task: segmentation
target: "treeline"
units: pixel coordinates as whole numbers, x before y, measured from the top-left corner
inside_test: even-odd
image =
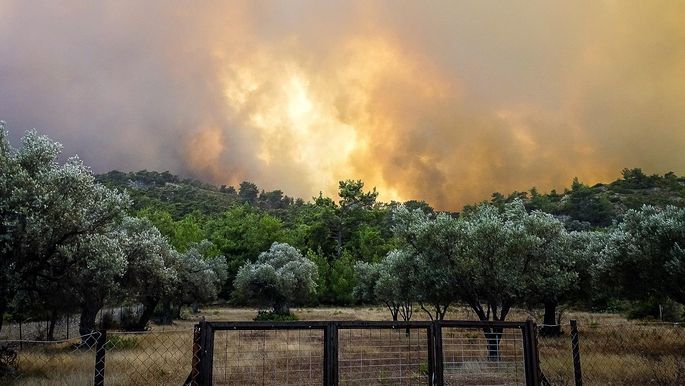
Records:
[[[141,181],[156,180],[159,173],[143,171],[129,174],[119,186],[126,187],[135,199],[136,195],[144,196],[144,205],[138,205],[137,215],[148,218],[179,248],[205,238],[212,241],[227,259],[230,272],[221,295],[232,301],[233,279],[239,268],[248,261],[253,261],[274,242],[285,242],[295,247],[317,264],[319,270],[318,291],[311,304],[352,304],[360,300],[353,297],[352,290],[356,281],[354,267],[357,262],[379,262],[391,251],[398,248],[401,241],[393,231],[393,211],[401,205],[410,210],[417,209],[429,216],[435,216],[437,211],[423,201],[381,203],[374,190],[366,191],[361,181],[340,181],[338,200],[320,195],[307,202],[289,197],[279,190],[263,191],[251,182],[243,182],[237,187],[212,187],[195,182],[187,186],[156,185],[141,188]],[[607,233],[614,224],[621,223],[630,210],[639,210],[644,204],[664,209],[669,206],[681,207],[685,205],[685,178],[669,173],[662,175],[647,175],[640,169],[625,169],[621,178],[611,183],[589,186],[574,179],[570,187],[561,192],[540,193],[535,187],[526,192],[516,192],[506,195],[494,193],[489,201],[465,207],[461,214],[462,218],[485,203],[503,210],[508,203],[520,202],[527,212],[540,211],[552,215],[567,232],[597,231]],[[673,319],[681,317],[680,308],[669,299],[653,295],[637,300],[615,295],[610,291],[591,289],[586,279],[583,293],[570,300],[574,306],[595,310],[627,311],[634,317],[659,316]],[[205,211],[206,206],[191,203],[199,197],[210,198],[216,194],[224,197],[223,207],[214,197],[215,211]],[[178,207],[196,207],[195,211],[179,214]],[[110,172],[97,178],[111,185]],[[163,191],[164,200],[147,201],[152,197],[160,197]],[[191,196],[183,192],[197,186]],[[460,217],[459,213],[446,213],[452,217]]]
[[[636,316],[658,315],[659,304],[670,319],[682,319],[682,300],[676,288],[682,288],[683,211],[677,208],[685,205],[685,179],[672,174],[647,176],[639,169],[625,169],[621,180],[587,187],[576,179],[564,192],[539,193],[536,189],[506,195],[495,193],[490,201],[465,207],[461,213],[438,212],[424,201],[379,203],[377,192],[356,180],[340,181],[337,198],[320,195],[307,201],[286,196],[281,190],[266,191],[247,181],[236,187],[216,186],[162,172],[112,172],[94,177],[78,159],[57,163],[62,146],[34,132],[29,132],[18,149],[10,146],[4,126],[0,130],[0,159],[2,278],[0,286],[0,311],[4,319],[31,316],[54,321],[59,314],[80,311],[84,334],[94,328],[94,312],[109,305],[142,304],[142,314],[129,316],[128,328],[143,328],[152,316],[166,322],[179,315],[180,307],[222,299],[236,305],[255,304],[281,312],[293,304],[387,304],[393,318],[410,317],[416,307],[439,319],[453,304],[469,305],[480,318],[505,318],[511,307],[545,308],[545,322],[551,324],[566,305],[595,310],[629,310]]]

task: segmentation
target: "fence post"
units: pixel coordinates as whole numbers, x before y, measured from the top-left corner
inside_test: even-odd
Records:
[[[526,385],[531,386],[536,386],[540,385],[539,368],[538,351],[537,347],[536,326],[532,320],[527,320],[523,328],[524,360],[526,379]]]
[[[200,344],[200,366],[201,372],[200,381],[200,385],[207,386],[211,386],[213,381],[213,347],[214,335],[213,330],[209,324],[209,323],[203,320],[200,324],[201,333]]]
[[[431,324],[428,328],[428,384],[432,386],[442,386],[443,382],[442,375],[442,333],[440,329],[439,321],[435,320]]]
[[[577,328],[577,320],[570,320],[571,330],[571,336],[573,359],[574,370],[575,386],[582,386],[582,378],[581,363],[579,343],[579,336]]]
[[[337,386],[339,381],[338,364],[338,327],[336,322],[330,322],[326,327],[324,331],[324,367],[323,382],[325,386]]]
[[[433,385],[440,386],[444,386],[444,366],[443,345],[442,330],[442,326],[439,321],[433,321],[434,337],[434,355],[433,360],[434,376]]]
[[[194,325],[194,327],[191,365],[191,371],[186,381],[185,386],[199,386],[200,375],[201,363],[200,357],[201,355],[201,335],[200,324]]]
[[[106,330],[98,331],[99,335],[96,344],[95,362],[94,381],[94,386],[104,386],[105,382],[105,367],[107,334]]]

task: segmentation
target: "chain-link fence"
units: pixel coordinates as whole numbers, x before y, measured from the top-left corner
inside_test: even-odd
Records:
[[[134,333],[126,332],[96,332],[91,335],[58,341],[0,340],[0,384],[15,385],[91,385],[95,384],[118,385],[183,385],[189,375],[193,356],[193,330],[170,330]]]
[[[538,344],[541,372],[550,385],[574,385],[577,371],[582,378],[582,385],[685,385],[685,326],[681,324],[663,323],[620,323],[612,324],[578,323],[576,332],[568,325],[562,326],[562,335],[555,337],[539,336]],[[577,342],[574,346],[574,336]]]

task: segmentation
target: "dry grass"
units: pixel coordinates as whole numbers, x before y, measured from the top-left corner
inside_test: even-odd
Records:
[[[578,319],[584,380],[586,385],[612,385],[685,384],[685,328],[678,326],[635,323],[611,314],[574,313],[568,317]],[[215,343],[214,384],[322,384],[323,333],[319,330],[305,331],[271,331],[217,332]],[[192,340],[192,327],[199,319],[243,321],[251,320],[257,314],[255,309],[209,308],[200,314],[166,327],[154,326],[151,332],[143,334],[108,333],[115,345],[107,351],[106,385],[181,385],[190,371]],[[347,330],[339,332],[341,384],[425,384],[427,371],[426,336],[424,331],[413,329],[409,335],[404,331]],[[519,338],[509,333],[502,344],[502,361],[497,365],[487,362],[482,333],[478,331],[455,331],[443,332],[445,342],[445,378],[447,384],[513,384],[522,382],[522,353]],[[73,341],[25,346],[19,352],[18,362],[21,377],[0,380],[1,384],[26,385],[58,384],[79,385],[92,384],[94,356],[93,350],[74,350]],[[541,368],[549,380],[558,385],[573,385],[573,371],[569,332],[566,326],[565,334],[557,338],[541,338],[539,342]],[[360,307],[356,308],[302,308],[293,310],[301,320],[387,320],[388,313],[384,308]],[[455,309],[448,314],[448,319],[475,319],[467,309]],[[529,317],[528,313],[519,311],[510,316],[510,320],[523,320]],[[415,320],[425,319],[424,313],[416,312]]]

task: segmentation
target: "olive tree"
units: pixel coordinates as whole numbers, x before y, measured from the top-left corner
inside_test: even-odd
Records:
[[[420,210],[409,211],[405,206],[399,206],[393,214],[394,223],[393,230],[402,247],[402,252],[406,257],[402,260],[404,267],[398,272],[403,281],[411,285],[413,299],[419,303],[421,309],[428,314],[431,320],[443,320],[449,307],[456,299],[456,283],[459,279],[455,274],[451,260],[457,256],[460,245],[459,241],[462,237],[462,229],[459,222],[449,214],[441,213],[434,217]]]
[[[622,222],[612,230],[608,238],[608,242],[601,261],[597,266],[600,280],[610,282],[619,288],[622,295],[630,299],[642,299],[652,296],[666,296],[681,304],[685,304],[685,209],[671,206],[660,208],[644,205],[640,210],[630,210],[625,214]]]
[[[75,156],[63,163],[57,162],[63,146],[34,131],[30,131],[23,137],[20,148],[14,148],[8,143],[6,125],[0,121],[0,207],[0,250],[2,254],[0,261],[0,316],[4,313],[19,289],[29,290],[39,282],[52,283],[63,280],[84,255],[80,254],[68,255],[64,252],[85,237],[103,234],[107,232],[112,224],[119,220],[130,205],[130,200],[127,195],[107,188],[96,182],[90,170]]]
[[[398,312],[404,321],[410,320],[413,313],[413,306],[415,295],[414,283],[411,278],[414,269],[411,255],[401,250],[396,250],[388,253],[384,259],[378,265],[378,278],[374,290],[376,299],[384,303],[391,311],[393,320],[398,320]]]
[[[268,251],[262,252],[254,263],[247,263],[239,269],[234,282],[238,298],[249,303],[271,307],[275,314],[290,314],[289,308],[291,304],[303,302],[316,293],[316,282],[318,278],[317,266],[304,256],[295,248],[286,243],[274,242]]]
[[[96,318],[98,313],[108,301],[121,297],[121,281],[127,269],[128,263],[120,246],[120,232],[113,231],[105,234],[82,236],[77,243],[62,248],[62,253],[77,262],[65,278],[69,291],[63,295],[73,296],[77,299],[80,310],[79,331],[84,343],[92,344],[92,334],[95,330]]]
[[[426,302],[432,297],[436,307],[436,316],[443,315],[450,301],[461,301],[468,305],[481,320],[504,321],[514,305],[527,303],[533,292],[546,291],[554,292],[567,285],[574,277],[573,273],[562,269],[560,264],[568,250],[568,241],[562,224],[552,216],[538,211],[528,213],[520,200],[503,205],[501,210],[494,206],[486,204],[475,207],[458,219],[446,214],[440,214],[433,219],[417,211],[409,212],[401,208],[396,211],[399,220],[394,229],[405,251],[414,256],[418,262],[415,277],[424,288],[416,291],[421,301]],[[499,358],[499,342],[503,333],[501,328],[484,328],[490,355],[493,360]]]
[[[179,304],[192,304],[193,312],[197,312],[198,304],[208,302],[216,299],[228,274],[228,268],[224,257],[213,252],[214,246],[211,242],[204,240],[198,243],[191,244],[186,251],[180,258],[179,278],[181,284],[179,287],[180,291],[177,295]]]
[[[143,309],[137,320],[130,328],[136,330],[144,330],[152,316],[156,307],[163,299],[173,297],[177,290],[180,283],[178,268],[180,264],[178,252],[171,246],[169,242],[149,220],[138,218],[128,217],[123,220],[120,226],[121,235],[119,244],[123,251],[127,264],[126,270],[122,279],[122,287],[125,291],[125,297],[141,304]]]

